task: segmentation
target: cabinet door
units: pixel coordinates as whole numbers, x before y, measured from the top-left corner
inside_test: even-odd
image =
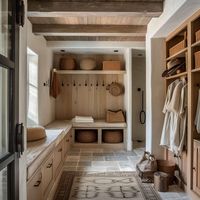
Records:
[[[200,143],[196,142],[194,142],[194,153],[193,157],[194,155],[193,164],[193,190],[200,195]]]
[[[62,166],[62,159],[63,149],[63,145],[61,141],[55,148],[54,155],[54,166],[53,164],[54,172],[54,177],[57,176],[60,171],[60,170]]]
[[[69,151],[71,147],[72,136],[71,131],[65,136],[65,137],[63,141],[63,160],[66,158],[67,154]]]
[[[48,192],[48,188],[51,187],[51,184],[53,180],[53,155],[50,155],[50,156],[47,161],[43,164],[42,168],[43,182],[42,187],[43,185],[43,193],[45,197],[47,190]]]
[[[43,200],[42,189],[42,174],[41,170],[39,170],[28,183],[27,194],[27,199],[30,200]]]

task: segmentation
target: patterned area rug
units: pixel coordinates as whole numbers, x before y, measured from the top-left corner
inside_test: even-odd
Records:
[[[97,173],[75,172],[70,172],[64,171],[61,177],[54,199],[57,200],[85,200],[89,199],[96,200],[112,200],[116,199],[139,200],[160,200],[158,193],[154,189],[151,184],[146,184],[141,182],[138,177],[134,172],[115,172]]]

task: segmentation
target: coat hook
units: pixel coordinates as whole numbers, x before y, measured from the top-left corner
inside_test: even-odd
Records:
[[[43,83],[43,86],[47,86],[47,88],[50,84],[48,79],[47,81]]]
[[[87,86],[87,81],[85,79],[85,86]]]
[[[97,80],[96,86],[98,87],[98,82]]]
[[[105,86],[104,79],[102,84],[103,88]]]
[[[76,86],[76,84],[74,80],[73,86]]]
[[[62,80],[62,87],[64,87],[64,84]]]

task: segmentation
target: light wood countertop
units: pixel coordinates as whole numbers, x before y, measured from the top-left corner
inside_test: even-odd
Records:
[[[47,137],[41,140],[33,142],[28,142],[27,145],[27,149],[26,154],[27,152],[27,158],[26,162],[27,166],[27,178],[30,178],[31,176],[34,172],[39,167],[46,157],[63,138],[69,131],[72,128],[72,124],[68,121],[54,121],[45,127]]]

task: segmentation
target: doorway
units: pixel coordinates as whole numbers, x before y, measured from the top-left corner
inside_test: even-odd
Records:
[[[145,147],[146,133],[146,100],[145,102],[146,96],[146,73],[145,54],[145,50],[132,50],[132,89],[133,87],[132,96],[132,102],[133,100],[132,106],[133,110],[132,111],[133,115],[132,122],[132,132],[133,144],[133,148],[141,148]]]

